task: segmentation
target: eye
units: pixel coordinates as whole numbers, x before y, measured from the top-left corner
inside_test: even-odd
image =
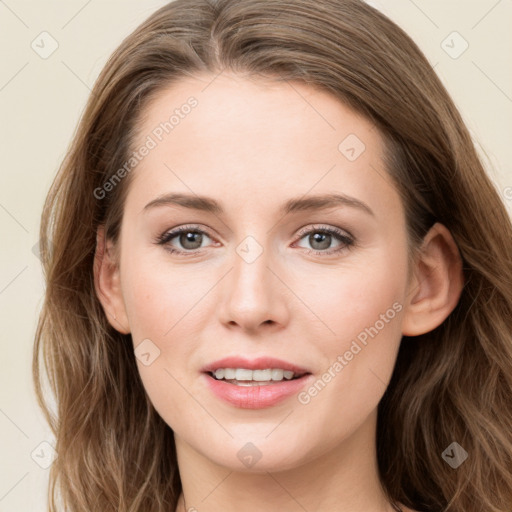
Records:
[[[197,251],[203,247],[202,244],[207,239],[211,239],[205,231],[195,226],[181,226],[173,230],[163,233],[156,241],[157,244],[165,246],[166,250],[172,253],[180,253],[185,254],[190,252]],[[171,242],[175,239],[174,244]],[[178,248],[176,248],[176,244],[178,244]]]
[[[299,241],[305,238],[307,242],[313,248],[306,251],[310,253],[323,256],[338,253],[353,246],[355,242],[354,238],[349,234],[337,228],[321,226],[315,226],[311,228],[303,230],[299,233],[300,237]],[[156,239],[155,243],[164,246],[167,251],[171,253],[187,256],[192,256],[198,253],[204,247],[203,243],[208,239],[213,240],[205,231],[194,225],[185,225],[165,232]],[[332,242],[337,242],[336,246],[332,247]]]
[[[301,236],[300,240],[306,238],[306,242],[310,244],[312,248],[307,252],[319,255],[327,255],[340,252],[354,245],[354,238],[346,232],[333,227],[314,227],[302,231],[298,234]],[[332,249],[331,244],[337,241],[339,244]]]

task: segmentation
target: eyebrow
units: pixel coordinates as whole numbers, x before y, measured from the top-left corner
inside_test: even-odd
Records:
[[[279,213],[283,215],[300,211],[310,211],[327,209],[342,206],[356,208],[374,217],[374,213],[367,204],[353,197],[343,194],[329,194],[317,195],[305,197],[293,198],[284,203],[280,209]],[[219,216],[225,212],[222,207],[215,199],[204,196],[192,195],[180,193],[170,193],[158,197],[150,202],[145,206],[143,212],[157,207],[177,205],[186,208],[208,212]]]

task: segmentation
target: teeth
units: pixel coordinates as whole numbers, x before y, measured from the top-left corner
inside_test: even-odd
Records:
[[[268,369],[263,369],[265,370],[253,370],[252,373],[252,380],[257,381],[268,381],[272,380],[272,370]]]
[[[266,382],[287,380],[291,380],[295,375],[293,371],[291,371],[280,369],[263,369],[253,370],[241,368],[220,368],[212,372],[217,380],[236,381],[245,381]]]
[[[253,380],[253,372],[252,370],[244,369],[236,369],[235,372],[235,380],[242,381],[240,380],[244,381]]]
[[[284,372],[284,370],[278,369],[272,369],[271,372],[271,377],[273,381],[278,381],[283,380]]]
[[[236,378],[236,371],[235,369],[231,369],[227,368],[229,369],[224,369],[224,378],[227,380],[231,380]]]

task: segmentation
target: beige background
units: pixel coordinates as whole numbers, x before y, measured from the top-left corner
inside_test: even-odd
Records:
[[[0,276],[0,302],[2,341],[0,384],[0,511],[44,511],[48,470],[39,466],[51,462],[52,437],[37,407],[32,389],[31,370],[32,341],[43,291],[42,273],[33,248],[37,243],[40,213],[46,192],[69,143],[93,82],[112,51],[142,20],[166,2],[162,0],[128,1],[84,0],[48,1],[0,0],[0,37],[2,65],[0,69],[1,168],[0,175],[0,222],[2,237]],[[424,51],[454,98],[483,154],[488,171],[501,193],[508,210],[512,213],[512,73],[511,58],[512,36],[512,0],[381,0],[369,2],[381,9],[405,29]],[[58,44],[57,50],[45,60],[31,48],[32,42],[47,50],[52,47],[50,36],[38,36],[46,30]],[[465,52],[453,59],[466,45],[470,45]]]

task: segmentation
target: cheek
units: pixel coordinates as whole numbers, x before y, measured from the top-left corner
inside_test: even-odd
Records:
[[[339,436],[339,429],[345,430],[355,428],[378,404],[386,388],[392,373],[401,337],[401,321],[403,306],[403,291],[406,287],[407,275],[406,252],[382,252],[374,257],[372,263],[341,271],[338,278],[323,279],[323,296],[319,288],[311,294],[311,308],[322,313],[322,320],[336,334],[324,335],[317,347],[323,354],[324,366],[315,382],[297,398],[304,407],[304,412],[319,418],[329,417],[336,426],[329,435]]]
[[[400,322],[397,314],[404,298],[403,294],[407,283],[407,266],[405,248],[394,252],[387,250],[377,250],[363,262],[357,262],[349,266],[333,270],[328,273],[324,271],[310,277],[300,285],[296,284],[297,295],[303,297],[311,309],[322,322],[324,340],[331,340],[329,352],[336,354],[367,328],[376,324],[380,330],[390,331],[391,324],[395,327],[394,334],[400,331]],[[382,330],[382,321],[386,325]],[[400,304],[393,308],[394,303]],[[386,317],[381,321],[381,315]]]
[[[204,310],[209,302],[206,295],[214,283],[214,276],[210,271],[210,282],[191,265],[187,268],[172,266],[163,256],[154,257],[148,256],[141,252],[125,259],[121,277],[125,305],[136,355],[139,344],[145,343],[157,356],[152,364],[145,366],[144,361],[138,360],[139,371],[149,395],[164,403],[180,404],[173,398],[179,395],[179,385],[171,378],[175,376],[181,381],[183,375],[190,375],[197,370],[196,359],[206,320],[213,318]]]
[[[187,269],[181,268],[174,268],[163,258],[148,257],[142,253],[139,257],[135,255],[125,261],[122,273],[122,279],[123,296],[135,344],[140,337],[153,337],[158,340],[166,340],[171,338],[174,331],[182,319],[187,316],[192,307],[205,293],[205,282],[197,278],[197,274]]]
[[[151,402],[159,414],[169,425],[174,426],[176,418],[185,417],[190,414],[191,402],[181,383],[184,375],[189,374],[197,347],[195,340],[201,339],[193,329],[198,329],[195,315],[200,310],[191,307],[198,301],[195,297],[204,292],[202,287],[190,280],[189,276],[179,271],[170,272],[167,265],[155,264],[149,259],[135,257],[125,262],[122,284],[124,291],[124,298],[140,377]],[[137,356],[137,354],[149,353],[149,357]]]

